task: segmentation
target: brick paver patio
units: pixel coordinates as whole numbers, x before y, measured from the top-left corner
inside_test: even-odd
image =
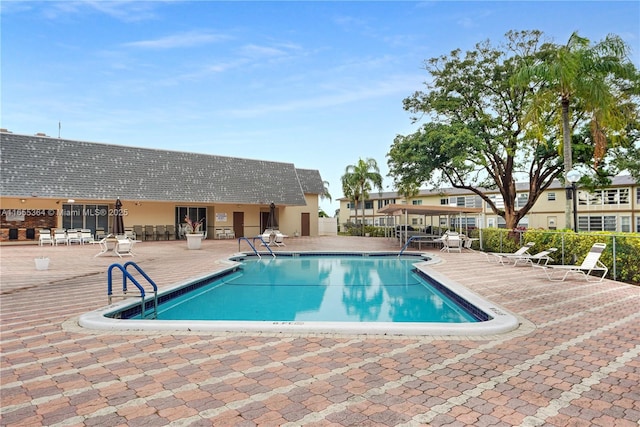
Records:
[[[177,332],[114,332],[86,330],[77,326],[78,315],[106,305],[106,267],[118,258],[95,257],[96,245],[66,247],[6,246],[0,247],[1,395],[1,425],[6,426],[119,426],[303,426],[640,426],[640,288],[612,281],[591,284],[579,279],[558,283],[548,281],[529,268],[489,264],[481,253],[439,254],[443,261],[433,268],[520,317],[523,326],[514,332],[486,337],[422,337]],[[145,242],[137,245],[135,260],[162,288],[222,267],[217,261],[239,250],[238,242],[231,241],[205,241],[201,251],[187,251],[185,242]],[[320,237],[287,239],[285,250],[398,250],[396,243],[384,238]],[[52,259],[49,271],[35,271],[34,258],[44,253]]]

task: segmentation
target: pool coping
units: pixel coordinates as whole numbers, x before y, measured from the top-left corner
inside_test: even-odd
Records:
[[[124,300],[81,315],[78,319],[78,325],[85,329],[118,331],[168,331],[233,332],[300,334],[385,335],[414,336],[490,336],[512,332],[518,328],[522,323],[517,316],[502,307],[476,294],[460,284],[433,270],[430,266],[442,262],[441,258],[432,253],[416,252],[404,252],[408,255],[420,255],[431,259],[414,263],[415,268],[430,277],[491,317],[488,321],[470,323],[364,322],[277,321],[235,321],[163,320],[119,319],[107,317],[106,314],[132,306],[131,300]],[[252,255],[244,252],[234,254],[227,259],[217,261],[226,267],[209,274],[176,284],[160,293],[165,294],[212,276],[227,273],[236,269],[241,264],[230,259]],[[344,254],[346,251],[321,251],[322,255]],[[378,255],[389,251],[359,251],[357,252]],[[314,253],[314,251],[304,251],[304,253]]]

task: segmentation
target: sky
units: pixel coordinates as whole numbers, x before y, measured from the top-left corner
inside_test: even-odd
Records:
[[[0,126],[20,135],[41,133],[68,139],[292,163],[298,168],[319,170],[333,199],[321,201],[320,207],[332,217],[343,195],[340,180],[347,166],[371,157],[379,164],[385,191],[394,191],[386,156],[396,136],[414,133],[424,122],[413,123],[401,101],[423,88],[429,77],[423,62],[458,49],[466,52],[487,39],[498,45],[509,30],[542,30],[549,41],[564,44],[574,31],[596,43],[612,32],[630,44],[632,62],[640,68],[640,1],[427,1],[423,2],[403,1],[249,1],[19,1],[3,0],[0,4],[1,34]]]

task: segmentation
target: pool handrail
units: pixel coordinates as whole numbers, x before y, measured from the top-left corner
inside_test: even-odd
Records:
[[[146,294],[144,288],[140,284],[122,264],[114,263],[108,267],[107,276],[107,287],[108,303],[111,304],[113,296],[113,269],[116,268],[120,270],[123,274],[123,294],[119,297],[126,298],[134,298],[141,297],[141,318],[145,318],[145,298]],[[127,291],[127,278],[137,287],[140,292],[140,295],[126,295]],[[152,285],[154,288],[154,318],[157,318],[157,286],[151,281]],[[141,271],[139,267],[133,263],[138,270]],[[145,272],[143,274],[147,279],[148,277]]]
[[[276,256],[273,252],[269,246],[262,238],[262,236],[257,236],[253,238],[253,243],[249,241],[249,239],[245,237],[242,237],[238,238],[238,250],[240,253],[240,244],[242,240],[245,240],[249,245],[253,251],[258,257],[260,259],[261,259],[261,255],[260,254],[257,250],[255,246],[255,239],[259,239],[267,249],[270,254],[275,258]]]
[[[398,257],[402,255],[412,241],[416,240],[423,236],[419,236],[415,235],[417,236],[411,236],[406,242],[400,251],[398,255]]]
[[[147,281],[151,285],[153,289],[154,297],[153,302],[154,300],[154,318],[157,318],[157,300],[158,288],[154,281],[147,275],[145,271],[140,268],[134,261],[129,261],[124,264],[125,271],[129,266],[133,266]],[[126,280],[123,286],[123,290],[126,294]]]
[[[421,235],[416,235],[409,237],[409,238],[404,245],[398,255],[398,257],[402,255],[412,241],[423,241],[429,243],[437,242],[441,240],[437,239],[434,239],[427,236]],[[426,240],[421,240],[424,239]]]

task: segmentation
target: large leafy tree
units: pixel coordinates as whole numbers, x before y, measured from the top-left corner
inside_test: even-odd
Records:
[[[515,228],[554,179],[562,176],[564,169],[563,159],[558,153],[560,141],[555,137],[556,122],[550,104],[537,103],[536,92],[543,89],[543,84],[513,84],[515,77],[524,68],[552,57],[560,47],[542,41],[542,33],[538,31],[507,32],[503,44],[494,48],[489,41],[477,44],[474,50],[464,53],[456,49],[448,55],[430,59],[424,65],[431,76],[424,91],[419,91],[404,100],[405,109],[415,114],[413,121],[423,118],[429,120],[416,133],[397,136],[388,154],[390,173],[398,188],[406,188],[411,184],[439,186],[445,185],[468,190],[480,196],[495,213],[503,217],[508,228]],[[524,205],[516,207],[516,180],[529,177],[528,198]],[[537,133],[527,118],[535,105],[540,105],[539,125]],[[497,188],[501,196],[502,205],[486,192]],[[594,142],[584,139],[578,145],[585,147]]]
[[[358,214],[358,206],[361,201],[365,201],[369,196],[369,192],[373,187],[377,188],[381,193],[382,189],[382,177],[380,173],[379,167],[375,159],[369,158],[365,160],[360,158],[355,165],[348,165],[345,169],[345,173],[341,178],[344,196],[354,203],[355,209],[355,218],[357,224]],[[364,221],[361,229],[364,230]],[[364,205],[363,207],[363,215],[364,213]]]
[[[532,126],[533,134],[541,140],[546,139],[549,114],[557,117],[556,123],[560,123],[558,134],[562,137],[561,151],[563,159],[564,179],[573,166],[572,135],[577,127],[588,121],[590,130],[591,150],[593,168],[598,169],[605,157],[608,145],[627,146],[629,123],[636,119],[637,110],[630,107],[630,97],[637,93],[637,70],[627,57],[629,49],[622,39],[615,35],[609,35],[603,40],[592,45],[590,41],[574,32],[564,46],[550,46],[544,50],[545,54],[522,66],[512,78],[514,85],[530,87],[535,93],[525,118]],[[567,224],[570,220],[570,206],[566,206]]]

